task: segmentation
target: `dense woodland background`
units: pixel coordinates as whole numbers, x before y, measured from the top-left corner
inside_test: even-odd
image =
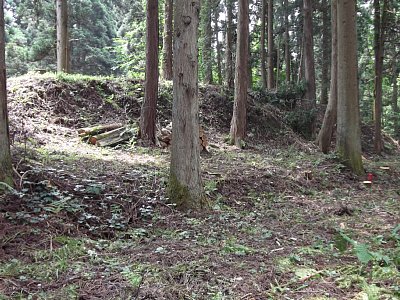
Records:
[[[85,74],[122,75],[144,78],[145,64],[145,53],[146,1],[112,1],[90,0],[78,1],[72,0],[67,2],[69,7],[69,35],[71,67],[72,72]],[[249,60],[251,68],[251,85],[256,91],[265,87],[262,68],[267,69],[266,62],[267,58],[272,60],[273,79],[273,87],[283,90],[289,85],[301,85],[304,81],[304,68],[300,65],[303,58],[303,24],[302,1],[276,1],[273,5],[272,15],[267,18],[273,22],[273,33],[267,38],[267,26],[262,21],[263,7],[269,1],[250,1],[250,35],[249,39],[250,51]],[[357,23],[360,99],[363,122],[371,122],[374,96],[374,51],[375,43],[374,2],[379,2],[381,12],[385,2],[386,8],[386,19],[382,29],[385,34],[383,85],[383,126],[388,132],[396,133],[397,104],[396,87],[398,77],[399,33],[399,4],[395,1],[358,1],[357,10]],[[7,70],[8,76],[22,75],[29,71],[39,70],[52,71],[56,70],[56,34],[54,1],[47,0],[27,1],[5,1]],[[208,0],[202,2],[199,42],[199,75],[202,82],[219,84],[226,83],[227,23],[228,15],[232,14],[231,34],[235,32],[237,21],[237,3],[233,1],[220,1]],[[313,30],[317,101],[322,104],[327,103],[329,86],[331,42],[330,1],[315,1],[313,5]],[[159,47],[163,50],[164,1],[160,1],[160,32]],[[235,48],[236,39],[232,38],[230,42]],[[260,49],[262,44],[265,48],[265,53]],[[289,57],[284,56],[287,49]],[[288,28],[288,36],[284,35]]]

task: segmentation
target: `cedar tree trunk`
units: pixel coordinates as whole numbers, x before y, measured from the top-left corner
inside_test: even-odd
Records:
[[[4,9],[4,0],[0,0],[0,68],[0,142],[0,182],[8,184],[9,186],[13,186],[12,169],[12,163],[11,159],[9,138],[8,117],[7,101],[6,78],[5,51],[5,32]],[[0,184],[0,186],[0,193],[5,189]]]
[[[235,81],[235,88],[234,101],[233,116],[231,121],[230,136],[230,142],[238,147],[242,148],[242,142],[246,134],[246,112],[247,100],[248,78],[248,55],[249,51],[248,47],[249,27],[249,9],[248,0],[239,0],[238,7],[238,22],[236,56]]]
[[[147,0],[146,46],[146,68],[145,91],[144,100],[141,107],[140,126],[140,138],[145,141],[151,144],[155,144],[156,140],[155,126],[156,120],[156,109],[158,93],[158,79],[159,75],[158,70],[158,48],[159,32],[158,9],[158,0]]]
[[[355,173],[359,175],[364,174],[361,154],[361,141],[360,114],[358,94],[357,63],[357,45],[356,22],[356,0],[338,0],[337,24],[338,28],[338,94],[337,139],[336,149],[341,160]]]
[[[331,40],[332,38],[331,53],[331,70],[330,93],[328,103],[325,113],[323,123],[317,139],[320,149],[324,153],[328,153],[331,143],[333,131],[337,120],[337,54],[337,0],[331,0],[331,23],[332,33]]]
[[[172,66],[173,58],[173,0],[165,0],[165,8],[164,6],[165,14],[164,32],[163,39],[163,52],[162,67],[162,71],[163,79],[168,80],[172,80],[173,76],[173,70]]]
[[[57,30],[57,72],[61,72],[68,73],[68,31],[67,27],[68,21],[68,9],[67,0],[56,0]]]
[[[197,209],[205,206],[205,198],[201,179],[200,160],[199,133],[198,76],[198,62],[197,33],[199,21],[200,0],[194,0],[190,1],[184,0],[176,0],[174,16],[174,41],[173,82],[172,135],[171,158],[169,185],[169,195],[171,202],[175,203],[179,209]]]

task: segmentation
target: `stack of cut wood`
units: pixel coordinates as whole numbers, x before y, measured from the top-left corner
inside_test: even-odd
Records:
[[[157,135],[157,139],[159,140],[160,145],[162,148],[166,148],[171,144],[172,134],[172,121],[170,124],[163,128],[161,128],[161,129]]]
[[[129,128],[121,123],[115,123],[113,124],[102,124],[90,127],[82,128],[78,129],[78,133],[82,140],[86,141],[91,144],[101,147],[114,146],[119,144],[125,142],[134,137],[134,131]]]
[[[170,124],[160,130],[157,136],[157,138],[162,148],[166,148],[170,146],[171,145],[172,137],[172,123],[170,123]],[[203,128],[199,127],[199,134],[200,140],[199,147],[200,145],[200,150],[203,151],[209,152],[208,147],[208,140]]]

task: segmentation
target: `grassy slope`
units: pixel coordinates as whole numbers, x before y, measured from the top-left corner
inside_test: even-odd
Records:
[[[249,149],[240,151],[224,144],[224,124],[220,124],[208,114],[206,130],[213,144],[211,155],[202,158],[205,189],[213,203],[212,210],[184,215],[167,204],[165,192],[169,155],[166,150],[146,149],[135,146],[118,149],[101,149],[80,143],[74,132],[77,127],[118,118],[126,120],[135,116],[141,95],[140,85],[117,83],[110,79],[80,78],[63,78],[61,82],[53,77],[12,82],[10,91],[12,132],[15,138],[13,151],[20,177],[21,188],[17,193],[0,199],[0,299],[276,299],[396,299],[399,295],[400,231],[394,230],[399,223],[400,166],[398,154],[364,160],[367,171],[376,174],[371,188],[366,187],[335,160],[334,155],[324,156],[299,138],[297,146],[284,147],[281,141],[265,143],[253,138]],[[312,180],[306,180],[305,171],[312,171]],[[166,111],[160,120],[169,119]],[[380,166],[389,166],[390,170],[381,170]]]

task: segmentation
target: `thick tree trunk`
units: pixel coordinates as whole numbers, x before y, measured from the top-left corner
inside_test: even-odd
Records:
[[[230,134],[231,143],[241,148],[246,134],[246,117],[247,101],[248,79],[248,55],[249,51],[248,47],[249,25],[249,7],[248,0],[239,0],[238,7],[238,21],[236,58],[235,79],[235,87],[234,104],[233,115],[231,123]]]
[[[61,72],[68,73],[68,31],[67,27],[68,21],[68,7],[67,0],[56,0],[57,30],[57,72]]]
[[[328,89],[329,85],[328,81],[329,73],[329,39],[330,41],[329,34],[329,5],[327,0],[323,0],[322,5],[322,23],[323,21],[322,28],[322,53],[321,76],[321,93],[320,104],[328,104]]]
[[[214,34],[216,46],[216,50],[217,68],[217,74],[218,84],[222,86],[222,68],[221,49],[221,45],[219,41],[219,24],[218,24],[220,12],[219,7],[220,0],[215,0],[214,7],[214,15],[213,13],[214,21]]]
[[[164,26],[163,45],[163,51],[162,70],[163,80],[172,80],[173,76],[173,69],[172,65],[173,59],[173,0],[165,0],[165,22]]]
[[[6,77],[5,52],[5,32],[4,9],[4,0],[0,0],[0,69],[0,140],[0,195],[5,188],[1,184],[1,183],[5,183],[10,186],[13,186],[13,182],[12,173],[13,172],[12,165],[10,150],[9,136],[8,117],[7,100]]]
[[[274,55],[274,49],[273,28],[273,22],[274,18],[273,13],[273,0],[268,0],[268,7],[267,11],[268,15],[268,54],[267,58],[268,62],[267,85],[268,89],[273,89],[274,87],[274,59],[273,61]]]
[[[342,161],[355,173],[359,175],[364,174],[361,153],[361,140],[360,117],[358,94],[357,63],[357,45],[356,22],[356,0],[338,0],[338,18],[337,22],[338,28],[338,106],[337,129],[337,142],[336,146],[338,154]]]
[[[318,136],[317,141],[321,151],[324,153],[328,153],[330,148],[334,127],[336,123],[337,119],[337,64],[337,0],[331,0],[331,27],[332,31],[331,60],[331,70],[330,93],[329,98],[328,105],[326,109],[322,126]]]
[[[313,16],[312,0],[303,0],[304,22],[304,28],[303,26],[304,34],[304,59],[305,69],[306,91],[305,98],[309,103],[309,107],[315,106],[316,96],[315,73],[314,55],[313,44],[313,33],[312,14]]]
[[[171,160],[169,184],[169,195],[171,202],[175,203],[179,209],[197,209],[205,206],[205,201],[202,183],[200,167],[199,130],[198,78],[198,64],[197,31],[199,23],[200,0],[194,0],[190,1],[182,0],[176,0],[174,19],[174,60],[173,64],[174,74],[173,82],[172,135]]]
[[[285,80],[288,84],[291,80],[291,57],[289,45],[290,38],[289,33],[289,28],[288,9],[289,9],[288,4],[288,0],[284,1],[285,10],[284,8],[285,14]]]
[[[158,48],[159,32],[158,9],[158,0],[147,0],[147,13],[146,36],[146,70],[145,91],[144,100],[142,104],[140,120],[140,138],[146,142],[154,145],[156,141],[155,127],[156,119],[156,109],[158,93],[158,80],[159,76],[158,67]]]
[[[266,31],[266,20],[267,4],[267,0],[262,0],[261,24],[260,47],[260,59],[261,61],[260,65],[261,71],[260,69],[261,77],[261,86],[263,90],[266,90],[267,86],[267,80],[266,59],[266,54],[265,45],[266,37],[265,39]]]
[[[203,39],[202,52],[203,66],[204,76],[203,81],[207,84],[213,84],[212,63],[212,31],[211,18],[212,20],[211,13],[212,13],[211,6],[211,0],[204,0],[202,3],[202,11],[203,9],[202,16],[203,20],[202,21],[202,41]]]
[[[233,60],[233,0],[226,0],[227,15],[226,26],[226,41],[225,74],[225,78],[226,84],[228,88],[233,88],[234,86]]]
[[[381,6],[379,0],[374,0],[374,29],[375,33],[374,35],[375,45],[374,49],[375,59],[375,83],[374,81],[375,88],[374,95],[375,93],[374,110],[374,127],[375,131],[374,142],[374,149],[377,154],[381,154],[384,146],[382,136],[382,91],[383,69],[384,45],[384,36],[386,16],[386,12],[387,0],[384,0],[382,16],[381,15]]]

